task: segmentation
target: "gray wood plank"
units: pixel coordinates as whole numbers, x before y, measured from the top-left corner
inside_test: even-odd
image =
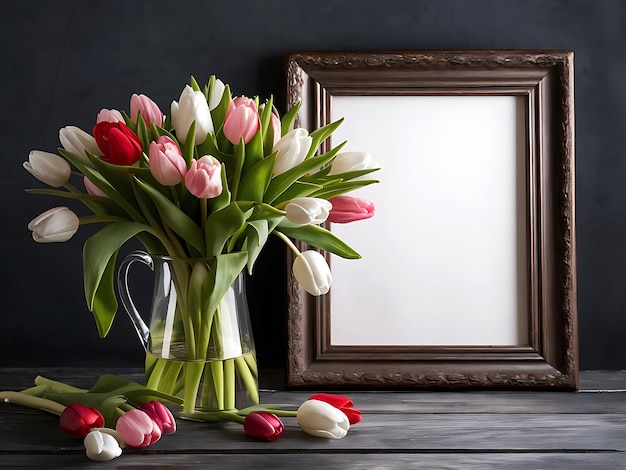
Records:
[[[174,455],[158,454],[141,451],[127,451],[117,459],[107,463],[90,461],[81,453],[31,456],[23,455],[0,455],[0,464],[3,468],[22,469],[39,469],[43,468],[66,469],[100,469],[104,468],[149,469],[205,469],[209,468],[270,470],[319,469],[363,470],[371,469],[384,470],[426,469],[433,470],[471,470],[494,469],[519,470],[589,470],[593,469],[618,470],[626,469],[626,455],[619,453],[531,453],[519,454],[501,453],[477,454],[473,453],[443,454],[394,453],[385,455],[377,454],[356,454],[352,453],[340,454],[278,454],[274,453],[252,454],[248,453],[232,454],[178,454]]]

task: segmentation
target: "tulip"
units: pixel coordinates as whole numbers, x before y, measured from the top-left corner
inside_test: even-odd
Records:
[[[325,199],[309,197],[291,199],[285,207],[286,216],[288,220],[294,223],[303,225],[310,224],[321,224],[328,218],[330,210],[332,209],[332,204]]]
[[[297,165],[303,161],[308,153],[312,143],[312,139],[306,130],[301,128],[296,128],[286,134],[274,145],[273,152],[277,152],[273,170],[273,176],[281,174]]]
[[[199,198],[212,198],[218,196],[222,191],[221,168],[220,162],[214,156],[206,155],[197,160],[192,159],[191,165],[184,177],[186,186],[190,193]]]
[[[277,440],[284,430],[284,426],[280,419],[273,413],[262,411],[256,411],[247,415],[243,424],[245,433],[249,436],[258,439],[270,441],[274,441]]]
[[[62,145],[65,150],[80,157],[85,161],[88,161],[85,156],[85,151],[86,151],[93,155],[101,156],[102,152],[95,139],[91,135],[77,127],[73,126],[67,126],[59,130],[59,138]]]
[[[330,199],[332,206],[328,220],[334,223],[346,223],[371,218],[375,212],[375,208],[372,202],[359,198],[348,196],[337,196]]]
[[[29,161],[23,163],[23,167],[40,181],[53,187],[60,187],[67,183],[71,174],[71,170],[70,166],[65,159],[55,154],[34,150],[29,153]]]
[[[273,139],[273,146],[275,146],[281,138],[281,124],[279,118],[273,113],[272,112],[270,119],[270,126],[272,131]]]
[[[98,428],[104,426],[104,419],[100,412],[94,408],[90,408],[79,403],[69,403],[59,417],[59,423],[62,431],[73,436],[84,437],[88,435],[92,428]]]
[[[95,125],[93,131],[97,143],[104,153],[103,160],[114,165],[131,165],[138,161],[142,152],[141,142],[138,136],[127,126],[123,123],[119,122],[114,123],[108,122],[100,122]]]
[[[238,144],[242,138],[245,144],[249,143],[259,130],[261,126],[260,120],[256,106],[253,100],[246,97],[238,97],[231,102],[226,113],[223,128],[224,135],[232,144]]]
[[[83,183],[88,194],[98,196],[105,197],[109,197],[103,191],[90,180],[85,176],[83,179]]]
[[[79,220],[77,215],[72,211],[66,207],[56,207],[41,214],[28,224],[28,229],[34,233],[32,235],[34,240],[40,243],[64,242],[70,239],[76,232],[79,226]]]
[[[116,438],[108,432],[103,432],[99,430],[93,430],[84,437],[84,445],[87,457],[92,460],[101,461],[108,461],[121,455],[122,450]],[[110,430],[112,432],[116,431]]]
[[[158,182],[165,186],[172,186],[181,182],[187,171],[187,167],[186,162],[178,145],[169,136],[162,136],[155,142],[151,142],[149,152],[149,167],[152,174]]]
[[[350,424],[346,415],[341,411],[328,403],[318,400],[307,400],[297,409],[297,421],[304,432],[312,436],[333,439],[339,439],[344,437],[349,430]]]
[[[140,410],[144,411],[157,425],[163,434],[167,435],[176,432],[176,422],[172,414],[168,408],[159,401],[150,401],[149,403],[144,403],[140,406]]]
[[[146,447],[158,441],[161,436],[161,431],[156,423],[144,411],[135,409],[124,413],[118,420],[116,424],[116,430],[120,437],[129,447],[138,448]]]
[[[208,98],[209,109],[212,110],[218,107],[222,99],[225,89],[225,84],[219,79],[215,79],[213,83],[209,92],[209,100]]]
[[[308,398],[311,400],[317,400],[325,402],[333,406],[343,412],[349,420],[350,426],[360,422],[361,422],[361,412],[355,408],[351,399],[345,396],[322,393],[317,393]]]
[[[332,281],[332,276],[328,265],[325,259],[319,252],[312,250],[308,250],[299,254],[296,258],[292,267],[294,276],[300,285],[309,293],[315,296],[326,294],[330,289]]]
[[[145,122],[148,126],[152,121],[157,127],[162,127],[165,120],[164,116],[157,104],[148,97],[142,94],[141,95],[133,94],[130,101],[130,117],[133,122],[137,123],[140,114]]]
[[[184,143],[192,123],[195,121],[196,127],[195,140],[195,144],[200,144],[204,142],[208,134],[214,130],[208,103],[204,95],[201,91],[195,91],[190,86],[186,86],[181,94],[178,102],[173,101],[171,107],[171,113],[172,123],[179,141]]]
[[[369,153],[363,152],[343,152],[336,155],[333,161],[328,175],[334,175],[353,171],[379,168],[380,164]]]
[[[113,109],[103,109],[97,114],[96,122],[125,122],[123,117],[121,113],[117,110]]]

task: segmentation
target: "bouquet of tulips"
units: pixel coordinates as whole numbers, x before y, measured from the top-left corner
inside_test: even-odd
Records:
[[[341,125],[341,119],[311,132],[293,126],[299,106],[294,106],[281,120],[270,99],[259,105],[258,98],[232,97],[229,86],[212,76],[203,90],[193,78],[171,105],[171,114],[167,117],[151,99],[143,95],[132,95],[129,113],[105,109],[98,114],[92,135],[71,125],[60,130],[60,155],[33,150],[23,166],[39,180],[57,189],[30,189],[31,193],[52,195],[81,201],[93,214],[80,217],[67,207],[56,207],[38,216],[28,224],[34,240],[42,243],[68,241],[83,223],[101,223],[106,225],[84,244],[84,275],[86,300],[102,337],[108,333],[117,308],[111,273],[120,247],[130,238],[137,237],[150,253],[176,256],[224,258],[222,263],[216,263],[216,277],[226,286],[246,265],[249,273],[271,232],[287,241],[290,237],[345,258],[357,259],[359,254],[321,225],[324,221],[347,222],[368,218],[375,214],[372,202],[341,195],[377,181],[362,178],[378,169],[376,161],[366,152],[340,152],[345,142],[317,155],[320,145]],[[330,272],[323,257],[315,250],[297,254],[293,268],[294,275],[303,288],[313,295],[325,294],[330,288]],[[84,190],[69,181],[73,170],[81,176]]]
[[[185,296],[179,296],[183,319],[175,325],[184,337],[189,364],[185,379],[185,411],[189,411],[197,396],[201,377],[212,373],[220,407],[228,408],[234,365],[212,363],[212,372],[199,367],[208,349],[223,347],[212,332],[219,323],[219,306],[230,285],[247,266],[249,274],[270,234],[280,237],[296,253],[293,275],[306,291],[317,296],[328,292],[332,276],[324,257],[315,249],[300,252],[290,239],[298,239],[314,247],[352,260],[361,256],[321,224],[327,221],[345,223],[373,216],[373,203],[344,194],[375,182],[365,176],[379,169],[372,156],[364,152],[340,152],[345,142],[322,152],[320,148],[341,123],[341,119],[310,132],[294,126],[299,106],[294,106],[280,119],[271,98],[265,102],[243,96],[233,98],[229,86],[212,76],[202,89],[194,79],[183,90],[178,101],[172,101],[170,115],[165,115],[154,101],[144,95],[131,95],[129,112],[103,108],[98,115],[92,135],[74,126],[60,129],[60,155],[32,150],[24,167],[39,180],[54,188],[32,189],[31,193],[56,196],[81,201],[92,214],[80,217],[67,207],[56,207],[38,216],[28,225],[36,242],[63,242],[69,240],[82,224],[99,223],[105,226],[85,242],[83,253],[85,298],[102,337],[108,333],[118,307],[114,286],[114,272],[119,249],[135,236],[151,255],[208,260],[207,264],[196,264],[177,269],[176,278]],[[174,364],[152,363],[154,388],[172,393],[180,380]],[[254,380],[256,369],[253,357],[236,363],[252,396],[259,400]],[[74,172],[83,181],[77,185],[69,181]]]

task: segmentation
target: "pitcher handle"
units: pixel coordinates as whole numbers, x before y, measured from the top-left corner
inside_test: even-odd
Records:
[[[130,268],[133,263],[137,261],[148,266],[154,272],[154,264],[151,256],[147,253],[138,250],[130,253],[123,260],[118,269],[117,281],[119,294],[121,302],[128,314],[134,326],[145,350],[148,351],[150,330],[136,308],[131,296],[129,288],[128,279]]]

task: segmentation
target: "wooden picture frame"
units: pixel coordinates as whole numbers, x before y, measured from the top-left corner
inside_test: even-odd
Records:
[[[493,388],[502,389],[546,389],[575,390],[578,385],[575,230],[574,211],[574,142],[573,53],[566,51],[409,51],[385,52],[287,52],[286,56],[288,108],[301,101],[297,125],[310,130],[341,118],[333,110],[354,109],[354,118],[359,119],[358,106],[351,108],[352,104],[403,106],[413,110],[425,103],[423,96],[435,101],[437,107],[477,102],[465,97],[489,98],[480,103],[503,103],[513,117],[515,149],[510,164],[516,179],[501,188],[519,187],[501,214],[513,213],[512,225],[516,241],[503,243],[514,266],[509,284],[518,283],[514,293],[502,305],[518,305],[513,316],[494,304],[487,323],[508,314],[519,341],[496,332],[495,343],[484,343],[477,327],[475,345],[472,337],[460,344],[442,337],[433,345],[424,340],[412,345],[403,340],[378,343],[376,339],[349,344],[333,341],[333,322],[340,323],[340,311],[333,312],[331,298],[339,296],[341,282],[336,278],[329,294],[316,298],[303,291],[289,273],[287,291],[287,384],[288,388],[435,389]],[[375,134],[367,122],[378,119],[374,108],[371,113],[363,113],[362,134],[392,141],[392,136]],[[445,280],[450,297],[467,290],[467,280]],[[422,309],[428,312],[421,320],[424,326],[437,316],[437,301]],[[380,283],[396,283],[393,272],[381,272]],[[500,158],[488,162],[471,177],[484,178],[484,171]],[[413,299],[404,287],[406,310],[413,310]],[[387,194],[399,186],[382,178],[381,188],[388,187]],[[385,156],[384,166],[398,164],[393,154]],[[294,255],[287,249],[287,263],[290,268]],[[447,191],[450,197],[463,198],[467,195]],[[453,140],[459,128],[444,134]],[[468,230],[460,229],[455,236],[460,240]],[[473,269],[471,262],[460,260],[464,268]],[[469,316],[466,329],[477,323]],[[346,138],[359,137],[360,129]],[[487,200],[501,200],[499,193]],[[394,112],[383,118],[393,121]],[[483,228],[478,218],[475,229]],[[419,134],[420,124],[412,127]],[[333,259],[326,255],[333,270]],[[484,113],[488,120],[493,112]]]

